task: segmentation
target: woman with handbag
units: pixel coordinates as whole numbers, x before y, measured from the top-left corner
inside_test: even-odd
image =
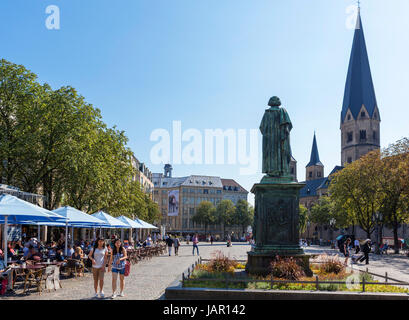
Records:
[[[120,239],[116,239],[113,247],[112,254],[110,258],[109,267],[109,271],[112,271],[112,289],[113,293],[112,297],[113,299],[117,297],[116,291],[117,287],[117,279],[119,273],[120,281],[120,291],[119,296],[124,298],[124,282],[125,272],[127,260],[127,252],[123,247]]]

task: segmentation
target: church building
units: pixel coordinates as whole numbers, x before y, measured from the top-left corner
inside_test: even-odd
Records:
[[[330,181],[330,176],[334,173],[342,169],[348,164],[358,159],[373,150],[380,149],[380,122],[381,120],[376,98],[370,67],[361,18],[360,9],[358,9],[358,14],[355,29],[346,82],[340,121],[341,139],[341,166],[337,166],[331,171],[327,177],[324,176],[324,164],[320,161],[316,135],[314,134],[310,160],[306,167],[306,176],[305,187],[300,190],[300,203],[309,209],[314,205],[321,196],[328,195],[328,188]],[[319,235],[315,227],[315,232],[308,232],[310,237]],[[326,238],[325,235],[320,234],[320,237]]]

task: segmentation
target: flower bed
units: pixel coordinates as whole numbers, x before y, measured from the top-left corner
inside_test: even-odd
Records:
[[[190,278],[183,281],[183,287],[230,289],[249,289],[272,290],[297,290],[314,291],[318,289],[320,291],[343,291],[358,292],[363,291],[363,285],[356,282],[365,282],[365,291],[370,292],[409,293],[409,289],[390,285],[366,284],[369,283],[380,283],[368,274],[356,274],[347,271],[345,267],[340,261],[333,257],[327,256],[322,256],[316,263],[312,262],[311,267],[314,277],[306,277],[301,270],[292,259],[280,259],[278,256],[271,266],[271,275],[264,277],[253,276],[246,273],[242,270],[246,267],[235,260],[225,256],[221,252],[217,252],[208,264],[198,264],[190,276]],[[353,275],[354,279],[357,284],[347,284]],[[282,281],[287,283],[280,283]]]

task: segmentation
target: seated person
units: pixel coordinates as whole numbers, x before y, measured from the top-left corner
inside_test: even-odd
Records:
[[[54,260],[56,258],[57,248],[54,246],[50,248],[48,252],[48,257],[50,260]]]
[[[84,256],[84,255],[82,250],[80,246],[76,247],[75,251],[71,257],[71,259],[75,260],[75,264],[76,268],[84,268],[84,264],[82,260],[82,259]]]
[[[67,262],[63,253],[63,249],[58,249],[56,253],[55,261],[56,260],[58,262],[62,262],[61,266],[63,267],[66,266]]]
[[[75,250],[73,249],[71,245],[68,245],[67,247],[68,253],[67,251],[67,256],[70,257],[74,254]]]
[[[381,254],[386,253],[387,253],[388,248],[388,244],[387,243],[383,243],[380,248],[380,250]]]
[[[13,260],[17,260],[18,257],[14,249],[14,245],[10,243],[8,243],[8,249],[7,247],[8,251],[7,249],[8,254],[8,258],[11,258]]]
[[[80,260],[82,259],[84,255],[82,250],[81,247],[76,247],[75,252],[72,254],[71,258],[76,260]]]
[[[23,257],[26,258],[27,258],[27,257],[29,253],[29,248],[30,246],[28,242],[26,242],[23,249]]]
[[[13,272],[13,270],[12,269],[7,267],[7,263],[4,260],[4,256],[2,252],[1,251],[0,258],[0,281],[5,278],[7,278],[8,282],[7,287],[7,291],[12,290]]]
[[[92,244],[90,242],[86,241],[84,245],[84,249],[83,247],[84,252],[88,254],[92,248]]]
[[[16,242],[14,248],[15,250],[19,251],[23,250],[23,246],[24,247],[21,242],[21,240],[20,240]]]
[[[33,261],[38,262],[42,260],[42,256],[41,253],[38,252],[37,249],[32,246],[29,247],[29,252],[26,258],[26,260],[30,260]]]

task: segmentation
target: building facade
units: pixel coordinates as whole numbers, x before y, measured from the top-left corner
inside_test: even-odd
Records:
[[[166,164],[164,174],[160,173],[153,173],[153,182],[154,186],[153,199],[157,203],[162,214],[162,219],[161,224],[165,227],[167,232],[182,234],[188,234],[195,233],[204,234],[205,226],[193,222],[192,218],[196,213],[198,207],[202,201],[210,201],[215,207],[224,199],[232,200],[235,205],[239,199],[247,200],[248,192],[235,181],[231,179],[224,179],[214,176],[192,175],[184,177],[171,177],[171,171]],[[213,234],[221,232],[221,226],[208,226],[207,230]]]
[[[378,107],[373,83],[362,24],[360,10],[358,14],[348,71],[341,114],[341,163],[343,166],[356,160],[371,151],[380,149],[380,115]]]
[[[145,164],[141,162],[134,156],[132,156],[132,166],[136,169],[136,173],[134,177],[133,178],[134,181],[138,181],[140,185],[143,192],[150,195],[152,198],[153,194],[154,185],[152,180],[153,176],[151,172],[146,166]]]
[[[236,205],[239,200],[243,200],[247,201],[248,197],[248,191],[243,188],[243,187],[234,180],[232,179],[221,179],[221,182],[223,186],[222,196],[223,200],[230,200]]]
[[[371,151],[380,149],[380,122],[381,120],[375,93],[364,35],[360,10],[358,10],[358,13],[345,87],[340,123],[341,137],[341,166],[336,166],[326,178],[324,174],[324,166],[320,161],[319,156],[316,135],[314,135],[310,161],[306,167],[306,176],[305,187],[300,190],[300,203],[309,209],[316,203],[320,197],[328,195],[328,189],[332,174],[343,169],[346,165],[355,161]],[[332,230],[328,225],[323,229],[316,225],[309,225],[305,234],[301,236],[308,238],[316,238],[326,240],[331,240],[339,234],[341,230]],[[355,232],[359,238],[363,238],[367,236],[360,228],[356,228]],[[352,230],[347,230],[347,232],[352,232]],[[386,235],[389,231],[385,230]]]

